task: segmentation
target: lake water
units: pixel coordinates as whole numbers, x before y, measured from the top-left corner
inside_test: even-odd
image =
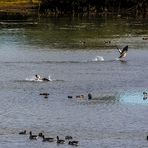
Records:
[[[148,141],[145,139],[148,134],[148,99],[143,97],[143,92],[148,90],[148,20],[135,20],[131,18],[94,18],[88,19],[72,18],[52,18],[36,21],[23,22],[9,21],[1,21],[0,24],[0,147],[3,148],[42,148],[67,148],[71,147],[67,142],[63,145],[57,145],[56,142],[50,143],[43,143],[41,138],[34,141],[29,140],[29,130],[36,134],[43,132],[46,136],[54,137],[59,136],[62,140],[67,135],[72,135],[74,140],[79,140],[79,148],[143,148],[148,146]],[[121,48],[127,45],[130,47],[125,61],[121,61],[117,60],[119,54],[116,47]],[[39,74],[45,77],[51,76],[52,82],[40,82],[32,81],[34,74]],[[27,130],[27,135],[19,135],[18,133],[23,130]],[[49,93],[49,98],[44,98],[40,93]],[[87,97],[88,93],[92,94],[93,99],[88,101]],[[78,98],[77,95],[84,95],[84,98]],[[100,60],[95,60],[98,55]],[[70,100],[68,96],[74,96]]]

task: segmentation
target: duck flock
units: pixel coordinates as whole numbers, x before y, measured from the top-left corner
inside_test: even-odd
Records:
[[[31,133],[33,132],[31,131],[30,130],[28,137],[30,140],[37,140],[39,138],[43,139],[42,140],[42,142],[56,142],[58,144],[63,144],[67,143],[68,145],[77,146],[78,146],[79,141],[73,140],[73,137],[68,135],[67,136],[66,135],[64,139],[60,139],[58,135],[56,138],[50,137],[45,137],[45,135],[41,132],[36,135]],[[25,130],[20,132],[19,131],[19,135],[27,135],[27,131]]]

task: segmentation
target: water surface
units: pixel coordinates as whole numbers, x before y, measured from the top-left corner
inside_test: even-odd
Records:
[[[25,148],[28,147],[35,148],[59,147],[55,142],[51,143],[43,143],[41,139],[34,141],[29,140],[29,131],[31,130],[36,134],[42,131],[47,136],[64,138],[67,134],[73,136],[75,140],[79,140],[79,147],[84,148],[113,147],[111,148],[128,147],[132,148],[147,147],[146,137],[148,133],[147,123],[148,125],[147,112],[148,103],[147,99],[143,99],[143,91],[148,91],[147,66],[148,60],[147,56],[148,52],[148,40],[142,39],[148,37],[148,20],[136,20],[128,18],[119,19],[113,18],[72,19],[66,18],[51,18],[30,22],[8,22],[4,21],[0,23],[0,92],[0,136],[0,147],[14,148],[19,147]],[[125,61],[121,61],[117,60],[118,55],[117,45],[120,49],[126,45],[129,45],[129,51]],[[34,74],[39,74],[46,77],[50,76],[53,81],[49,82],[39,82],[29,81]],[[38,94],[47,92],[51,95],[46,99]],[[27,129],[27,135],[23,136],[19,135],[18,132]],[[93,60],[98,56],[104,57],[104,61],[97,61]],[[86,98],[88,93],[92,94],[93,98],[91,101]],[[77,95],[84,95],[84,99],[76,98]],[[70,147],[67,143],[60,147]],[[68,100],[69,95],[74,97]]]

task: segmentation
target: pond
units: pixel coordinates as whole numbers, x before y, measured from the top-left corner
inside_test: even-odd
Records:
[[[131,18],[100,17],[102,18],[47,18],[30,21],[0,21],[0,28],[0,99],[0,147],[14,148],[18,147],[27,148],[25,147],[35,148],[48,148],[59,147],[55,141],[51,143],[43,143],[41,138],[32,142],[29,138],[29,130],[36,134],[42,132],[47,136],[56,138],[57,135],[61,139],[70,134],[74,140],[79,140],[79,148],[96,148],[101,147],[103,148],[128,147],[132,148],[147,147],[147,142],[146,137],[148,134],[148,129],[146,125],[148,124],[147,114],[148,110],[148,103],[147,99],[143,99],[143,92],[148,90],[148,69],[147,65],[148,61],[148,20],[138,20]],[[117,48],[122,48],[127,45],[129,47],[128,54],[124,61],[118,60],[119,54]],[[34,81],[34,75],[38,74],[46,78],[50,77],[52,81],[45,82],[39,81]],[[18,133],[23,130],[27,130],[27,135],[19,135]],[[64,145],[60,145],[60,147],[70,147],[67,140]],[[49,93],[49,96],[44,98],[40,93]],[[88,100],[88,93],[92,93],[92,99]]]

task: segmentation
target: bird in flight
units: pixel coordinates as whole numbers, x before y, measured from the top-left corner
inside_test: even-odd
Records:
[[[119,58],[122,59],[120,58],[125,58],[127,56],[128,46],[129,45],[125,46],[123,49],[119,49],[117,48],[120,54]]]

